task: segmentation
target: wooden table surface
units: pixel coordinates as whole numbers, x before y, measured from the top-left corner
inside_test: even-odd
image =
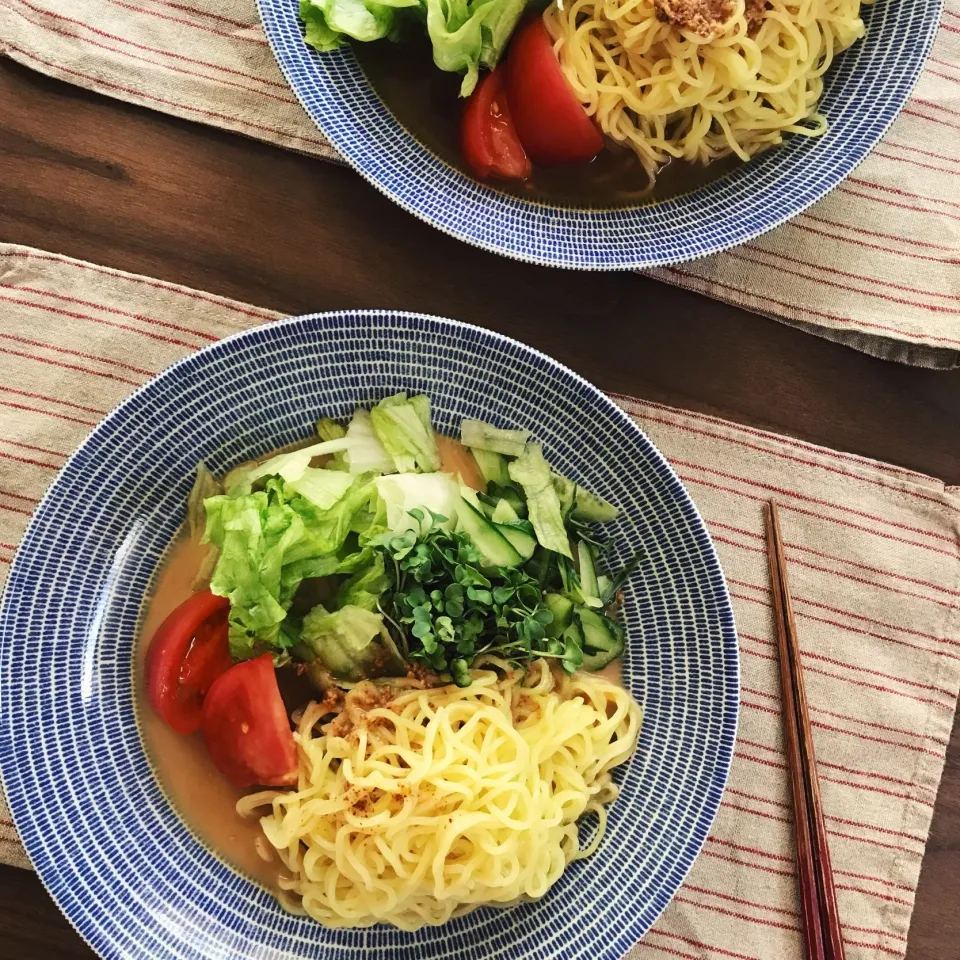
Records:
[[[188,285],[290,313],[354,307],[392,307],[449,316],[507,333],[556,357],[604,389],[698,410],[920,470],[960,485],[960,373],[931,372],[885,363],[732,307],[631,274],[577,274],[524,265],[473,249],[432,229],[396,207],[350,170],[97,96],[0,60],[0,238]],[[957,960],[960,947],[960,730],[954,730],[919,886],[907,960]],[[0,958],[39,960],[93,957],[30,872],[0,867]]]

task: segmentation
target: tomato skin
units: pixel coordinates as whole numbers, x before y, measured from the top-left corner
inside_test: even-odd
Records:
[[[491,177],[524,180],[530,176],[532,168],[529,158],[517,136],[503,85],[502,70],[496,69],[481,79],[468,100],[462,116],[460,132],[461,151],[473,174],[482,180]]]
[[[166,723],[181,734],[192,734],[201,727],[201,707],[205,694],[216,679],[232,666],[228,643],[228,623],[229,600],[205,590],[188,598],[165,619],[152,638],[145,662],[146,692],[155,710]]]
[[[239,788],[254,786],[291,786],[297,783],[298,769],[295,743],[277,681],[271,655],[266,653],[259,657],[236,664],[214,682],[203,703],[203,734],[209,755],[219,770]]]
[[[511,42],[506,61],[504,83],[516,132],[528,155],[537,164],[556,165],[591,161],[603,148],[603,137],[574,95],[554,53],[552,41],[541,16],[537,15],[522,24]]]
[[[447,473],[460,480],[464,484],[479,492],[486,492],[486,483],[471,451],[458,440],[438,433],[436,440],[441,459],[441,471]]]

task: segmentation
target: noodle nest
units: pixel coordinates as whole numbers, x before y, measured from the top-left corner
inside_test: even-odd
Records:
[[[615,0],[556,0],[543,14],[561,65],[579,100],[609,138],[634,150],[653,185],[658,168],[674,158],[704,163],[733,153],[745,161],[770,146],[781,143],[785,134],[820,136],[828,126],[817,108],[823,89],[823,77],[835,56],[865,34],[859,0]]]
[[[481,904],[505,905],[544,895],[571,861],[591,854],[599,844],[606,822],[604,806],[617,796],[610,770],[628,760],[636,747],[642,711],[623,688],[594,675],[557,676],[541,660],[527,673],[476,669],[469,688],[385,689],[366,682],[351,692],[339,717],[322,727],[317,726],[327,707],[311,703],[300,720],[296,734],[301,771],[297,792],[270,791],[243,798],[237,808],[247,816],[269,804],[270,812],[261,818],[262,830],[289,874],[280,876],[281,902],[331,927],[361,927],[384,921],[406,930],[442,923]],[[590,811],[599,815],[599,826],[587,848],[580,849],[577,822]]]

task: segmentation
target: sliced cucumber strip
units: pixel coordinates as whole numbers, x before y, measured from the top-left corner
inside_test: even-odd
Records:
[[[489,568],[502,567],[515,567],[522,563],[523,557],[495,526],[488,521],[478,509],[465,499],[461,498],[458,508],[459,529],[470,537],[481,557],[482,565]]]

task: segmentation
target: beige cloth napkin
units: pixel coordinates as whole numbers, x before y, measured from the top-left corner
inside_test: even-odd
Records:
[[[932,56],[909,104],[876,150],[841,186],[807,213],[750,244],[694,263],[651,271],[655,277],[764,314],[878,356],[926,366],[948,368],[960,364],[960,136],[960,0],[949,0]],[[0,52],[40,71],[108,95],[329,158],[336,156],[287,88],[267,46],[251,0],[0,0]]]
[[[781,735],[780,709],[760,505],[774,495],[781,507],[843,923],[850,960],[902,956],[925,845],[960,686],[960,522],[960,496],[936,480],[902,469],[706,417],[625,397],[615,397],[673,462],[706,519],[726,572],[739,628],[743,681],[742,714],[730,786],[703,853],[669,910],[630,955],[745,960],[802,960],[796,897],[791,806]],[[67,456],[118,401],[176,359],[229,333],[273,319],[277,314],[212,295],[22,247],[0,244],[0,581],[7,569],[33,508]],[[27,866],[7,810],[0,798],[0,859]]]

